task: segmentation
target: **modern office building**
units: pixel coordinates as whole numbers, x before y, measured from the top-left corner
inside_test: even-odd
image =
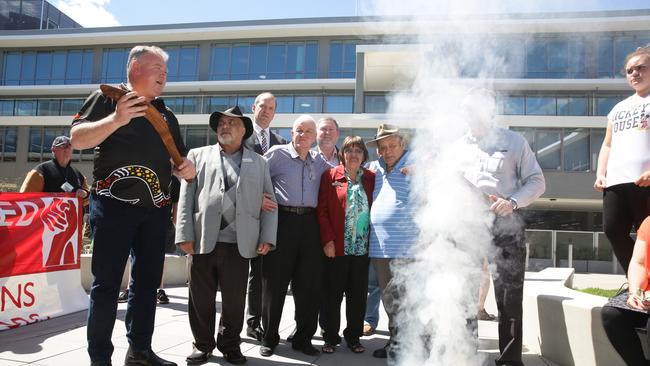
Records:
[[[168,83],[164,97],[179,119],[187,146],[192,147],[216,142],[208,126],[209,113],[236,104],[249,110],[255,95],[262,91],[272,91],[277,97],[277,114],[272,127],[287,137],[296,114],[333,115],[343,128],[343,137],[351,132],[366,137],[373,136],[378,123],[388,122],[387,96],[396,89],[409,88],[402,75],[412,57],[414,38],[405,27],[402,34],[388,34],[390,19],[349,17],[227,22],[44,31],[4,31],[0,37],[0,175],[4,190],[15,189],[32,166],[51,157],[50,146],[53,137],[69,132],[69,123],[87,95],[101,83],[123,82],[127,53],[134,44],[157,44],[170,53]],[[493,37],[510,63],[493,80],[498,96],[500,124],[524,134],[535,152],[547,178],[547,192],[530,208],[530,266],[566,265],[570,256],[579,271],[615,272],[612,252],[602,232],[601,196],[592,189],[597,156],[605,131],[607,113],[615,103],[631,94],[621,71],[625,54],[650,41],[650,10],[606,12],[505,16],[471,19],[467,23],[491,23],[499,33]],[[473,35],[456,36],[446,33],[444,20],[431,19],[433,32],[446,42],[464,42]],[[92,150],[74,152],[75,165],[91,176]],[[459,76],[469,82],[476,76],[470,63]]]
[[[43,0],[0,0],[0,30],[48,29],[71,28],[82,28],[82,26],[63,13],[47,1]]]

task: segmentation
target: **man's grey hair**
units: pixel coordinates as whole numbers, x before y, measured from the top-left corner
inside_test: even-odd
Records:
[[[316,125],[320,126],[321,123],[328,122],[328,121],[333,123],[334,124],[337,131],[339,131],[339,125],[337,121],[334,118],[330,117],[325,117],[318,120],[318,124]]]
[[[292,131],[295,131],[296,127],[300,124],[304,122],[311,121],[316,127],[316,122],[314,118],[311,116],[306,114],[302,114],[304,115],[299,116],[294,122],[292,126]]]
[[[168,53],[161,48],[157,46],[149,45],[151,46],[143,45],[137,45],[132,48],[129,53],[127,61],[127,76],[130,75],[131,68],[134,60],[139,60],[143,55],[148,54],[154,54],[160,56],[166,63],[169,58]]]

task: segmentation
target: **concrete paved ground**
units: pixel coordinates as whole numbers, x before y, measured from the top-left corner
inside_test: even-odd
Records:
[[[90,364],[86,349],[86,312],[80,312],[13,330],[0,332],[0,365],[73,366]],[[260,357],[258,342],[245,337],[245,329],[242,335],[242,351],[248,358],[248,365],[263,365],[267,366],[288,365],[334,365],[338,366],[353,365],[386,365],[385,360],[372,358],[372,350],[383,346],[388,338],[386,314],[382,310],[377,334],[361,339],[367,350],[362,354],[354,354],[344,346],[340,346],[334,354],[311,357],[295,351],[284,340],[293,329],[293,300],[288,296],[281,324],[281,343],[276,349],[276,354],[269,358]],[[187,318],[187,287],[177,287],[166,289],[171,301],[169,305],[159,305],[157,309],[153,349],[163,357],[176,362],[180,365],[185,365],[185,358],[192,350],[192,337]],[[486,364],[491,364],[498,353],[496,322],[479,322],[480,352],[486,356]],[[119,304],[118,316],[113,335],[115,350],[112,358],[114,365],[122,365],[128,344],[125,335],[124,319],[126,304]],[[527,366],[554,365],[535,354],[528,352],[524,356],[524,361]],[[496,312],[493,294],[489,294],[486,309],[492,313]],[[208,364],[227,364],[217,351]],[[318,332],[313,342],[318,348],[323,342]]]

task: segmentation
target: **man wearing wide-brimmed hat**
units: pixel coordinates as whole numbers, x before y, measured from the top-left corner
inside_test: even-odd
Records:
[[[392,355],[391,349],[394,345],[394,339],[396,332],[395,315],[400,294],[396,289],[389,285],[393,276],[393,270],[397,264],[409,263],[411,247],[416,243],[418,233],[413,219],[414,211],[414,205],[410,204],[410,178],[406,173],[409,156],[404,135],[397,126],[386,124],[381,124],[374,139],[367,142],[367,147],[376,147],[380,158],[370,164],[369,169],[376,171],[373,195],[373,206],[370,215],[371,229],[369,249],[369,254],[376,273],[384,307],[389,317],[390,338],[385,346],[373,352],[373,356],[379,358],[385,358]]]
[[[217,134],[218,144],[189,150],[188,157],[196,166],[197,176],[191,183],[182,182],[178,211],[176,234],[176,243],[185,252],[191,255],[189,290],[189,318],[194,340],[194,349],[187,359],[188,364],[201,364],[207,362],[214,348],[218,348],[229,363],[238,364],[247,362],[240,350],[240,334],[243,327],[249,259],[261,255],[265,255],[275,246],[277,225],[277,211],[260,211],[264,194],[274,197],[268,164],[262,156],[242,147],[242,141],[253,133],[252,121],[243,115],[238,106],[222,112],[214,112],[210,117],[210,126]],[[222,311],[216,343],[214,339],[216,311],[214,300],[219,285],[222,296]]]

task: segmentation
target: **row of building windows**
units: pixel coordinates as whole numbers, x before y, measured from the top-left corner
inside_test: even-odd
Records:
[[[276,113],[353,113],[354,96],[350,94],[298,94],[296,95],[276,95]],[[255,99],[256,95],[227,95],[225,96],[176,96],[164,97],[165,104],[177,114],[208,114],[218,110],[222,111],[238,104],[244,113],[252,113],[251,107]],[[84,101],[83,99],[0,99],[0,116],[73,116],[79,111]]]
[[[48,2],[43,0],[5,0],[0,3],[0,29],[7,30],[40,29],[73,28],[81,28],[81,26]]]
[[[600,96],[574,95],[570,96],[564,95],[516,95],[498,94],[497,99],[497,113],[503,115],[595,116],[606,116],[615,104],[627,97],[626,95],[606,95]],[[276,113],[354,113],[354,96],[350,94],[302,94],[286,95],[276,94]],[[0,116],[71,116],[78,112],[84,100],[78,98],[74,99],[0,99]],[[256,95],[224,95],[222,96],[172,96],[164,97],[165,102],[176,114],[208,114],[217,110],[224,110],[237,104],[246,113],[252,113],[251,108]],[[386,113],[388,106],[387,94],[372,94],[364,96],[364,109],[366,113]]]
[[[293,41],[291,42],[267,42],[220,44],[213,44],[212,48],[208,80],[233,80],[294,79],[317,78],[318,66],[318,41]],[[126,73],[126,65],[130,48],[112,48],[103,50],[99,80],[93,80],[93,51],[88,49],[53,51],[10,51],[4,53],[4,60],[2,84],[7,85],[89,84],[94,82],[113,83],[124,81]],[[163,47],[169,55],[168,65],[168,81],[199,81],[199,45],[169,45]],[[332,41],[330,45],[329,71],[328,78],[353,78],[356,65],[355,41]]]
[[[595,171],[599,152],[604,138],[605,129],[571,128],[557,129],[541,128],[512,128],[524,136],[533,150],[542,169],[549,171],[582,172]],[[50,145],[56,136],[69,134],[69,127],[35,127],[30,127],[30,133],[29,161],[39,161],[51,159]],[[183,125],[180,130],[188,148],[198,147],[216,143],[216,134],[206,125]],[[15,157],[16,128],[5,128],[0,130],[4,139],[2,146]],[[375,130],[369,129],[343,128],[341,133],[339,145],[347,135],[358,135],[365,139],[372,139]],[[74,160],[92,160],[92,149],[74,152]],[[290,128],[278,128],[274,131],[291,140]],[[371,157],[376,157],[376,153],[372,150]]]
[[[431,57],[436,58],[443,54],[450,59],[458,58],[459,76],[467,77],[546,78],[605,78],[622,77],[623,60],[627,54],[650,41],[650,31],[637,34],[616,36],[548,37],[525,38],[507,37],[496,39],[465,39],[460,43],[454,40],[446,40],[432,43]],[[219,43],[211,45],[210,60],[200,61],[199,44],[169,45],[163,47],[170,53],[168,81],[199,81],[199,67],[204,61],[210,65],[206,80],[294,79],[323,77],[318,74],[319,40],[305,40],[303,41]],[[109,48],[102,51],[101,71],[94,73],[92,69],[94,52],[87,49],[77,49],[57,51],[5,51],[2,79],[2,85],[76,84],[99,82],[113,83],[123,81],[125,76],[125,66],[129,48]],[[329,43],[328,78],[354,78],[356,67],[356,44],[362,41],[350,40],[336,40]],[[475,43],[486,51],[480,56],[476,55]],[[380,40],[369,39],[362,42],[371,44]],[[494,65],[494,70],[485,70],[485,65]],[[502,65],[496,66],[494,60],[502,60]],[[93,80],[93,75],[99,75],[97,80]]]

